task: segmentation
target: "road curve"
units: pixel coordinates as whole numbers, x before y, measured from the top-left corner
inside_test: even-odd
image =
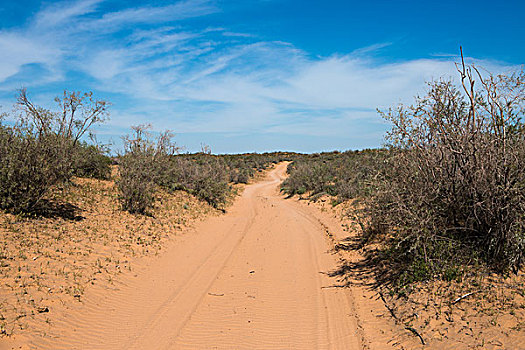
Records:
[[[356,317],[355,302],[347,289],[335,287],[336,281],[325,273],[336,268],[337,260],[330,252],[329,243],[321,225],[302,211],[296,202],[284,199],[277,190],[287,168],[285,163],[276,166],[263,181],[249,186],[225,215],[210,218],[197,225],[195,229],[176,240],[158,257],[150,261],[111,289],[96,288],[87,293],[82,306],[65,313],[61,320],[54,321],[53,334],[34,337],[31,344],[37,348],[62,349],[343,349],[347,350],[367,348],[362,339],[359,321]]]

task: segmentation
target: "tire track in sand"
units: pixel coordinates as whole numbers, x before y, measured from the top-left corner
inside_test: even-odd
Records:
[[[269,180],[249,186],[226,215],[204,221],[193,230],[171,244],[158,259],[151,260],[136,273],[136,277],[124,278],[113,292],[98,286],[87,292],[84,305],[73,307],[69,313],[54,323],[54,337],[35,336],[31,343],[37,348],[72,349],[364,349],[362,331],[356,315],[353,295],[345,288],[332,288],[336,282],[325,273],[336,268],[337,260],[329,253],[329,245],[320,226],[297,207],[283,200],[278,191],[278,185],[286,170],[286,164],[280,164],[269,175]]]

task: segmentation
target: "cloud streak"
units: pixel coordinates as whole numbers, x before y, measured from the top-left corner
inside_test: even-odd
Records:
[[[98,5],[104,1],[102,0],[87,0],[83,1],[77,1],[71,4],[64,2],[59,2],[49,6],[38,12],[33,21],[32,25],[40,30],[44,30],[47,28],[55,28],[59,26],[67,25],[77,18],[95,11]]]

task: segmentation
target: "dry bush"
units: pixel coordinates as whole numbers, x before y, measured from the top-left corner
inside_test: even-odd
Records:
[[[0,157],[2,161],[0,165],[0,208],[9,210],[16,213],[25,212],[31,212],[51,187],[56,184],[67,180],[71,174],[69,163],[64,161],[65,149],[62,139],[52,135],[35,135],[30,131],[16,127],[12,128],[0,126]]]
[[[271,153],[266,153],[260,154],[254,153],[248,154],[224,155],[219,157],[224,160],[229,170],[230,177],[230,181],[236,184],[241,183],[245,184],[258,173],[266,169],[272,165],[282,161],[288,161],[292,159],[294,155],[283,152],[275,152]]]
[[[199,198],[207,202],[216,208],[221,208],[226,204],[228,197],[231,193],[231,188],[228,183],[229,178],[227,168],[219,160],[211,161],[201,164],[190,181],[186,185],[190,192]]]
[[[475,67],[468,67],[463,64],[457,67],[462,79],[462,87],[458,88],[451,81],[430,82],[428,94],[423,98],[417,98],[414,106],[402,107],[381,114],[394,125],[386,138],[393,153],[384,169],[377,193],[369,203],[371,224],[371,229],[391,237],[386,257],[397,264],[399,274],[395,276],[400,284],[436,277],[451,279],[458,277],[463,267],[485,262],[499,271],[516,270],[522,265],[525,245],[525,131],[522,119],[525,105],[524,72],[505,75],[483,77]],[[475,88],[476,81],[482,86]]]
[[[147,130],[151,127],[148,125],[132,126],[134,134],[123,137],[125,149],[124,153],[119,160],[119,168],[120,176],[117,183],[120,193],[120,199],[123,209],[131,213],[148,214],[154,203],[154,196],[156,184],[165,176],[170,156],[176,153],[178,149],[172,141],[172,134],[167,131],[161,134],[155,142],[150,134]]]
[[[235,184],[248,184],[249,180],[254,176],[255,172],[256,171],[252,168],[245,168],[235,169],[235,168],[230,171],[230,182],[234,183]]]
[[[0,125],[0,157],[2,161],[0,165],[0,208],[18,213],[22,212],[26,213],[34,211],[50,188],[55,185],[70,179],[74,172],[73,159],[80,139],[89,129],[94,124],[103,121],[107,114],[108,102],[94,100],[91,93],[83,94],[76,92],[69,93],[65,91],[63,97],[55,99],[59,107],[59,111],[54,112],[35,105],[28,98],[26,90],[22,89],[18,97],[16,107],[17,113],[16,117],[17,121],[13,126]]]
[[[192,154],[176,154],[177,149],[173,147],[169,137],[164,136],[161,143],[154,144],[145,132],[143,127],[138,128],[133,140],[128,137],[126,141],[126,153],[120,158],[121,178],[119,182],[122,194],[123,207],[134,212],[145,213],[153,202],[153,195],[155,184],[168,191],[183,190],[208,203],[215,208],[222,210],[233,193],[230,183],[247,183],[256,173],[281,160],[286,155],[278,153],[271,154],[217,155],[212,155],[209,146],[203,146],[203,152]]]

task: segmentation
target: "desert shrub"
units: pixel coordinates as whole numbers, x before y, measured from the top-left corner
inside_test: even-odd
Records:
[[[52,186],[68,179],[72,175],[65,151],[64,140],[53,135],[36,135],[30,130],[26,130],[16,127],[11,128],[3,126],[0,130],[0,157],[2,161],[0,165],[0,208],[16,212],[31,212]]]
[[[112,161],[110,157],[108,157],[102,149],[96,146],[88,144],[84,142],[78,144],[73,150],[73,174],[78,177],[92,178],[106,180],[110,178]]]
[[[249,154],[227,155],[219,156],[226,164],[230,177],[230,182],[237,184],[240,183],[248,183],[250,179],[254,177],[256,173],[263,171],[272,165],[285,160],[291,160],[293,156],[292,154],[283,152],[275,152],[273,153],[265,153],[261,154],[253,153]]]
[[[247,184],[252,176],[255,174],[255,170],[252,168],[243,168],[237,169],[235,168],[230,171],[230,182],[237,184]]]
[[[228,185],[229,176],[228,169],[224,162],[216,156],[205,154],[201,154],[198,156],[181,156],[171,157],[168,163],[163,178],[157,183],[168,190],[184,190],[207,202],[217,208],[222,207],[226,202],[232,188]]]
[[[60,111],[54,112],[34,105],[29,99],[25,90],[21,90],[16,105],[17,112],[15,125],[10,126],[0,125],[0,207],[18,213],[31,213],[41,201],[50,188],[70,179],[73,174],[73,158],[74,150],[82,136],[94,123],[102,122],[107,113],[107,102],[93,100],[91,93],[85,94],[64,92],[63,98],[56,98]]]
[[[336,181],[334,187],[334,192],[338,199],[342,201],[352,199],[368,198],[375,193],[377,184],[377,178],[382,168],[385,164],[386,159],[390,156],[388,150],[382,149],[368,149],[361,151],[345,152],[337,168]]]
[[[373,191],[374,180],[387,155],[388,151],[381,149],[369,150],[325,153],[299,156],[288,166],[289,177],[283,183],[281,189],[290,195],[308,193],[311,198],[316,198],[320,195],[325,194],[336,197],[340,201],[367,196]]]
[[[297,162],[289,164],[287,171],[291,174],[283,183],[282,186],[283,191],[290,195],[297,194],[303,194],[307,191],[311,191],[315,194],[319,193],[319,191],[323,189],[326,181],[322,175],[326,175],[329,169],[325,164],[318,164],[314,162]],[[318,170],[316,174],[320,177],[314,177],[314,168]]]
[[[207,202],[216,208],[223,208],[232,193],[232,188],[230,184],[248,183],[255,174],[282,160],[291,158],[289,153],[277,153],[226,155],[212,155],[210,149],[206,145],[202,152],[193,154],[182,154],[171,157],[165,164],[160,176],[157,180],[157,184],[170,191],[177,190],[184,190]]]
[[[120,201],[123,209],[131,213],[148,214],[154,203],[156,186],[166,175],[168,163],[171,155],[175,153],[177,149],[172,142],[172,134],[168,132],[162,133],[156,141],[147,130],[150,126],[146,125],[141,125],[132,127],[134,133],[124,137],[124,154],[119,157],[119,177],[117,180],[117,184],[120,194]]]
[[[194,194],[199,198],[207,202],[216,208],[221,208],[226,202],[230,193],[231,189],[228,183],[228,175],[226,169],[219,164],[209,163],[201,166],[197,174],[187,186],[191,190],[190,192]]]
[[[369,204],[370,230],[388,234],[388,256],[404,273],[397,275],[409,280],[421,280],[435,277],[452,278],[450,271],[457,271],[457,265],[471,266],[481,261],[498,270],[517,269],[522,265],[525,243],[525,134],[522,120],[525,104],[524,71],[508,76],[489,76],[485,78],[473,67],[462,66],[459,70],[462,80],[461,89],[448,81],[431,82],[426,97],[416,99],[415,105],[388,111],[382,115],[393,124],[387,138],[393,155],[386,160],[376,192]],[[476,80],[481,84],[480,90],[473,89]]]
[[[132,151],[122,156],[120,160],[119,173],[119,177],[117,183],[120,193],[120,201],[123,209],[131,213],[147,214],[148,210],[152,208],[154,201],[154,192],[155,190],[154,175],[152,171],[153,159],[152,155],[145,152],[134,152]]]

